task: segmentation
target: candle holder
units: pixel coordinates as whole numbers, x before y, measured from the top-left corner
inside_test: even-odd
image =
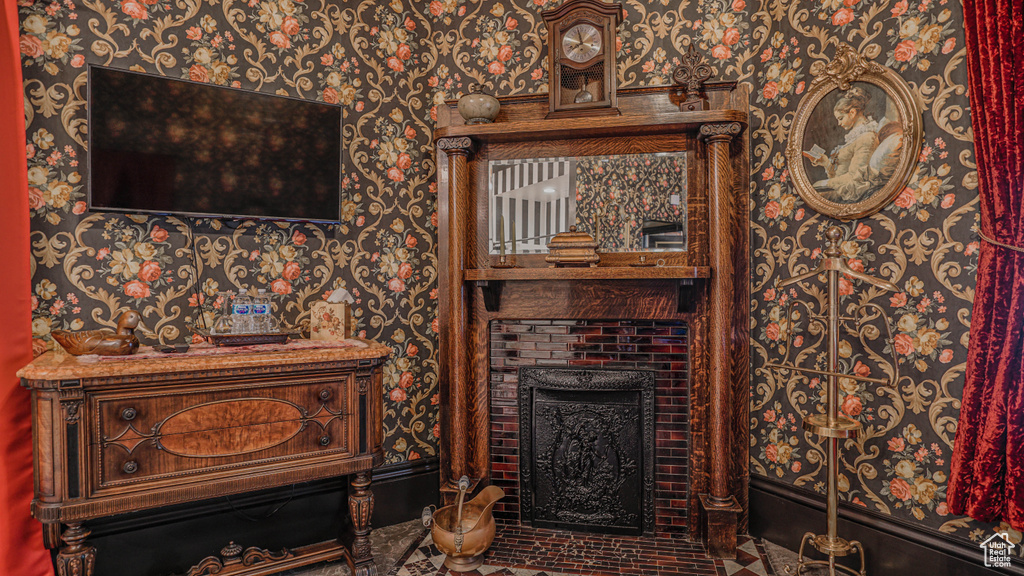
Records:
[[[515,255],[500,255],[497,262],[490,265],[493,268],[515,268],[519,267],[517,264]]]
[[[633,267],[652,267],[658,265],[658,261],[653,259],[649,259],[645,254],[641,254],[636,262],[628,264]]]
[[[504,215],[499,218],[499,228],[498,226],[499,238],[498,244],[499,252],[498,262],[490,266],[493,268],[514,268],[518,267],[516,263],[516,257],[515,221],[512,222],[511,249],[511,255],[506,257],[505,244],[505,226]]]

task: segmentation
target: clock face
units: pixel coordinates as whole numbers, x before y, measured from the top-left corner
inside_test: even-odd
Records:
[[[602,37],[600,31],[595,27],[589,24],[581,23],[570,28],[562,37],[562,51],[565,57],[575,62],[580,63],[588,61],[600,52],[602,45]]]

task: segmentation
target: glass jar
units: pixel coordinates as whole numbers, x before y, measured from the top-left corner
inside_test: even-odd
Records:
[[[214,334],[231,334],[233,326],[231,303],[231,291],[219,291],[216,303],[216,318],[211,333]]]

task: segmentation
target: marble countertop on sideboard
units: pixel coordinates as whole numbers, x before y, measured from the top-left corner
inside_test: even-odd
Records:
[[[196,350],[209,350],[208,345],[192,348],[188,352],[156,355],[146,354],[122,356],[73,356],[61,350],[46,352],[18,371],[17,376],[28,381],[79,379],[98,379],[122,376],[194,372],[240,368],[254,368],[380,358],[390,356],[391,348],[371,340],[351,339],[343,342],[352,344],[346,348],[329,341],[320,341],[298,340],[294,349],[279,345],[261,349],[257,346],[249,346],[243,351],[226,351],[214,354],[197,353]],[[146,352],[145,346],[140,352]]]

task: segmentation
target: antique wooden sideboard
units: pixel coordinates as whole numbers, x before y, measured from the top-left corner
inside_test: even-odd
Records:
[[[382,384],[380,367],[391,351],[376,342],[353,340],[350,347],[325,347],[215,355],[168,355],[160,357],[114,357],[85,359],[55,352],[45,353],[17,374],[32,393],[35,494],[31,513],[43,523],[45,546],[60,549],[56,561],[59,576],[92,576],[95,564],[95,549],[87,544],[87,520],[343,475],[354,475],[348,501],[352,528],[338,539],[292,549],[272,550],[228,544],[217,554],[198,560],[188,576],[268,574],[312,563],[345,558],[358,576],[376,575],[369,544],[373,496],[369,490],[371,469],[382,462]]]
[[[545,95],[500,98],[501,109],[495,123],[466,125],[452,102],[438,108],[435,135],[438,155],[439,297],[442,497],[449,502],[456,491],[453,484],[463,475],[487,484],[491,473],[489,393],[490,322],[509,320],[667,320],[687,322],[690,328],[689,423],[689,474],[687,506],[690,537],[705,539],[710,554],[735,558],[738,531],[746,530],[748,473],[747,452],[749,292],[748,283],[748,92],[731,82],[705,84],[706,105],[692,103],[678,87],[667,86],[618,91],[619,116],[545,119],[549,104]],[[538,190],[563,170],[555,164],[611,155],[662,159],[667,154],[679,155],[686,175],[684,188],[665,192],[664,202],[684,206],[686,240],[675,248],[648,250],[637,238],[636,228],[651,221],[638,209],[603,236],[621,238],[618,249],[598,249],[600,264],[592,267],[551,267],[542,252],[546,224],[563,217],[565,206],[575,205],[577,225],[607,230],[638,192],[625,183],[581,220],[584,197],[573,191],[553,209],[543,193],[555,193],[554,187]],[[522,186],[521,197],[501,205],[495,197],[508,195],[508,180]],[[545,224],[522,224],[522,219],[536,213]],[[518,254],[508,240],[509,231],[520,238]],[[509,218],[521,219],[509,228]]]

